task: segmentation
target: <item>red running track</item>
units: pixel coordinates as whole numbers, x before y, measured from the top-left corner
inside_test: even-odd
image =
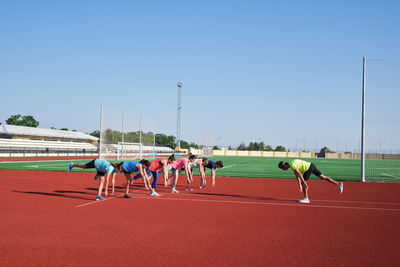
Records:
[[[400,184],[346,182],[343,195],[339,195],[335,187],[323,181],[309,181],[311,204],[300,204],[296,202],[301,196],[295,180],[235,178],[217,178],[216,188],[198,189],[190,193],[184,191],[184,178],[180,177],[180,194],[170,194],[168,189],[159,184],[158,191],[161,197],[150,197],[139,181],[133,186],[132,199],[122,199],[124,178],[122,174],[117,176],[117,195],[101,202],[94,202],[97,186],[92,173],[71,173],[28,171],[12,171],[0,170],[0,256],[3,266],[183,266],[400,266]],[[194,188],[198,188],[199,181],[198,176],[194,183]]]

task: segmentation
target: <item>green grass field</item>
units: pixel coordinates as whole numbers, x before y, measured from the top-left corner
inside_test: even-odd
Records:
[[[217,170],[217,176],[232,177],[269,178],[290,178],[294,179],[294,173],[290,170],[284,171],[278,168],[279,161],[290,161],[292,158],[271,158],[249,157],[211,157],[213,161],[222,160],[225,168]],[[322,173],[334,179],[352,181],[359,181],[361,173],[360,168],[360,160],[334,159],[322,159],[314,158],[305,160],[313,162]],[[366,173],[368,180],[375,181],[400,181],[400,161],[368,160],[366,163]],[[0,169],[19,170],[28,170],[57,171],[64,172],[71,161],[42,161],[20,162],[0,162]],[[94,172],[94,170],[86,170],[74,167],[73,172]],[[73,162],[77,163],[86,163],[90,160],[81,160]],[[199,175],[198,169],[195,169],[195,175]],[[313,174],[311,179],[317,179]],[[208,169],[207,174],[211,173]]]

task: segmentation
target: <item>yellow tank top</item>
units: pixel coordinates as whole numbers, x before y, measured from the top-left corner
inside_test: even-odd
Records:
[[[298,169],[303,175],[310,167],[311,163],[309,162],[304,161],[299,159],[295,159],[290,162],[289,163],[290,166],[292,170]]]

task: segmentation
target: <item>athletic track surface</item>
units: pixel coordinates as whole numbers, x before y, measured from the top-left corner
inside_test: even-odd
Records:
[[[136,182],[131,191],[132,199],[122,199],[125,179],[122,174],[117,175],[117,194],[99,202],[94,201],[98,185],[92,173],[70,173],[30,171],[14,171],[0,170],[0,257],[2,266],[400,266],[400,183],[371,183],[345,182],[343,195],[339,195],[335,187],[323,181],[309,181],[311,204],[296,203],[301,196],[295,180],[234,178],[217,178],[216,188],[198,189],[199,177],[194,178],[194,192],[184,191],[185,179],[181,176],[179,185],[180,194],[170,194],[170,189],[158,184],[159,197],[152,197],[144,190],[141,182]]]

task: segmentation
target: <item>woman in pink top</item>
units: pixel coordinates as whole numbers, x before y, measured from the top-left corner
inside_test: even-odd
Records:
[[[165,186],[167,186],[168,174],[168,166],[174,162],[176,157],[172,154],[168,159],[164,158],[160,158],[150,162],[150,166],[147,170],[147,174],[149,178],[153,177],[153,180],[151,188],[152,188],[151,196],[159,196],[159,194],[155,191],[158,180],[159,174],[160,171],[164,172],[164,182]],[[134,181],[135,180],[141,177],[141,174],[139,174],[134,177]]]
[[[172,184],[172,188],[171,193],[178,193],[180,192],[176,190],[176,183],[177,185],[179,171],[182,169],[184,169],[186,173],[188,184],[189,184],[192,179],[192,175],[191,171],[189,167],[189,162],[193,162],[196,158],[196,156],[192,155],[188,158],[181,158],[176,160],[172,165],[172,175],[170,176],[174,177],[174,180]]]

